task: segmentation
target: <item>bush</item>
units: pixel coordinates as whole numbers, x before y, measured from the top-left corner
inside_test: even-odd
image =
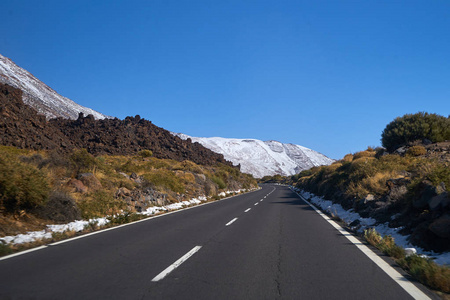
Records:
[[[8,245],[6,244],[2,244],[4,243],[0,242],[0,256],[3,256],[13,253],[13,249]]]
[[[427,178],[432,182],[434,186],[437,186],[443,182],[445,185],[447,191],[450,191],[450,163],[445,163],[447,164],[437,164],[428,174]]]
[[[448,267],[438,265],[431,260],[417,255],[411,255],[399,261],[400,265],[405,269],[412,275],[422,283],[432,288],[443,292],[450,293],[450,268]]]
[[[88,197],[79,202],[78,206],[81,212],[83,219],[89,219],[99,217],[103,217],[109,215],[117,214],[122,211],[125,207],[125,203],[122,201],[114,198],[111,193],[104,191],[96,191],[96,192],[89,194]]]
[[[391,152],[400,147],[409,143],[419,140],[427,139],[433,142],[440,142],[450,139],[450,118],[435,114],[431,114],[424,112],[420,112],[415,114],[407,114],[402,117],[399,117],[387,125],[382,134],[381,142],[386,149]]]
[[[68,194],[60,190],[56,190],[51,192],[48,200],[45,205],[38,208],[35,213],[42,218],[51,220],[57,222],[63,223],[67,223],[81,218],[80,212],[78,208],[74,199]]]
[[[109,220],[111,225],[119,225],[129,223],[140,220],[147,217],[144,215],[138,214],[130,212],[125,212],[125,213],[108,217],[108,221]]]
[[[373,228],[370,228],[364,231],[364,238],[372,245],[376,247],[381,242],[382,238],[380,234]]]
[[[185,193],[185,187],[180,178],[177,177],[172,171],[163,169],[158,169],[150,173],[144,174],[143,176],[146,181],[150,184],[154,186],[161,191],[162,190],[168,190],[173,191],[179,193]]]
[[[427,149],[426,151],[425,147],[418,145],[410,147],[407,151],[406,154],[412,156],[418,156],[425,155],[427,153]]]
[[[376,152],[372,150],[372,151],[367,150],[365,151],[361,151],[354,154],[353,159],[354,160],[365,157],[375,157]]]
[[[95,157],[91,154],[85,149],[81,149],[79,150],[75,150],[70,157],[70,159],[74,167],[77,171],[78,173],[91,172],[94,167],[96,166],[96,162]]]
[[[142,150],[138,152],[138,156],[142,158],[145,158],[153,156],[153,152],[150,150]]]
[[[221,177],[215,176],[214,176],[211,178],[214,183],[220,188],[218,189],[225,189],[227,186]]]
[[[353,155],[351,154],[347,154],[347,156],[346,154],[342,160],[344,161],[342,162],[351,162],[353,159]]]
[[[396,245],[393,237],[389,235],[382,237],[374,228],[370,228],[364,231],[364,236],[367,241],[372,245],[376,247],[386,254],[392,257],[397,259],[401,259],[405,257],[405,250],[397,245]]]
[[[16,212],[22,210],[30,210],[43,205],[47,202],[50,189],[49,185],[46,180],[45,174],[41,171],[30,165],[14,161],[0,157],[0,202],[8,212]]]
[[[445,266],[439,266],[430,259],[415,255],[411,255],[406,257],[404,249],[395,244],[394,239],[389,235],[382,238],[372,227],[364,232],[365,239],[372,245],[376,247],[388,255],[396,259],[402,268],[406,270],[414,277],[422,283],[436,290],[447,293],[450,293],[450,268]]]

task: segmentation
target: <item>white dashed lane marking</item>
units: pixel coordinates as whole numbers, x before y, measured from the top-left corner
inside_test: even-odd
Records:
[[[201,246],[196,246],[191,250],[163,271],[151,280],[154,282],[160,281],[161,280],[178,267],[188,259],[194,254],[198,251],[200,250]]]
[[[227,223],[225,226],[229,226],[230,225],[238,219],[239,218],[234,218],[234,219]]]

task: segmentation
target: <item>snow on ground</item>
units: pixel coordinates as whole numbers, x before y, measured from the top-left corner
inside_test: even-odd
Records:
[[[103,226],[110,222],[108,217],[98,218],[87,220],[78,220],[67,224],[53,225],[48,225],[45,230],[28,232],[25,234],[21,234],[13,236],[0,237],[0,243],[9,244],[19,244],[30,243],[41,240],[51,239],[53,233],[62,233],[66,231],[70,231],[79,232],[92,225]],[[158,206],[150,207],[146,210],[140,213],[147,216],[155,215],[160,212],[172,211],[184,208],[190,206],[200,204],[208,199],[204,196],[200,196],[200,197],[164,206]],[[236,191],[231,191],[223,192],[224,195],[234,194],[238,194],[247,190],[238,190]]]
[[[267,175],[274,175],[279,174],[287,176],[296,174],[303,170],[309,169],[314,166],[325,165],[329,165],[335,161],[318,152],[299,145],[290,144],[286,144],[276,141],[263,141],[255,139],[239,139],[215,137],[206,138],[202,137],[192,137],[185,134],[172,132],[172,134],[185,140],[189,138],[194,142],[198,142],[207,148],[213,151],[224,155],[225,159],[232,162],[236,166],[240,164],[242,172],[252,174],[255,178],[260,178]]]
[[[409,243],[409,236],[402,235],[398,232],[403,228],[390,228],[387,223],[380,224],[376,224],[376,220],[372,218],[363,218],[357,213],[352,210],[346,210],[339,204],[333,203],[332,201],[324,199],[311,193],[300,190],[292,187],[292,189],[299,193],[304,198],[308,200],[313,204],[319,207],[323,210],[342,219],[345,223],[349,224],[357,220],[359,220],[361,226],[358,230],[358,232],[362,232],[366,229],[373,227],[381,236],[390,235],[394,238],[396,244],[404,248],[415,248],[418,255],[425,255],[434,259],[435,262],[441,265],[450,265],[450,252],[442,253],[436,253],[432,251],[426,251]]]

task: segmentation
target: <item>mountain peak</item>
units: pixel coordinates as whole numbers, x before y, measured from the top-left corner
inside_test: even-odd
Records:
[[[318,152],[302,146],[293,144],[285,144],[275,140],[263,141],[255,139],[241,139],[214,137],[208,138],[192,137],[185,134],[175,133],[171,133],[183,139],[191,138],[192,142],[197,142],[213,151],[224,155],[225,159],[232,162],[235,165],[241,165],[241,171],[245,173],[249,173],[258,178],[268,175],[274,175],[278,174],[286,176],[293,175],[315,166],[330,164],[335,161]]]

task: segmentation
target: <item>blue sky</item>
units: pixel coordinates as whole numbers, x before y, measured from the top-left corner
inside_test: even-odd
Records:
[[[332,158],[340,158],[349,153],[380,145],[380,135],[385,126],[397,116],[422,111],[448,116],[450,112],[450,1],[335,1],[169,1],[16,1],[2,0],[0,53],[27,70],[61,94],[79,103],[111,116],[121,118],[137,114],[168,130],[204,137],[217,136],[235,138],[252,138],[298,144],[318,151]]]

